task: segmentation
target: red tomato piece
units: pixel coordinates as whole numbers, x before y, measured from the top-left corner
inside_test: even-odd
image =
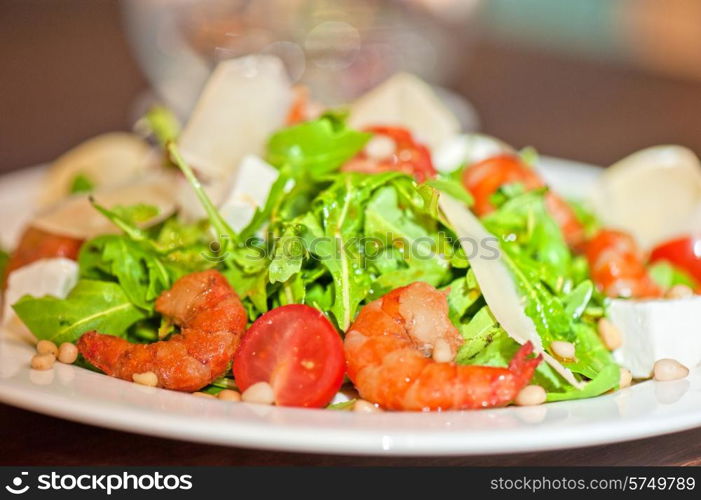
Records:
[[[651,253],[649,261],[654,262],[664,260],[685,271],[694,278],[697,282],[701,283],[701,235],[689,236],[674,239],[658,245]]]
[[[404,128],[389,126],[372,126],[364,130],[378,136],[385,137],[394,142],[394,151],[383,157],[375,157],[370,155],[364,150],[342,167],[342,171],[353,171],[372,174],[388,171],[400,171],[415,177],[418,182],[423,182],[435,176],[437,172],[433,166],[430,153],[427,147],[415,141],[410,132]]]
[[[661,289],[654,283],[645,267],[642,254],[634,240],[629,234],[613,230],[602,230],[587,243],[585,252],[590,268],[591,275],[594,282],[607,296],[614,297],[647,298],[661,297],[662,293]]]
[[[339,334],[326,317],[318,310],[307,305],[293,304],[276,308],[258,318],[245,334],[234,358],[233,371],[237,385],[243,392],[255,382],[269,382],[274,391],[276,404],[282,406],[313,407],[323,407],[332,399],[341,386],[345,371],[345,361],[343,343]]]

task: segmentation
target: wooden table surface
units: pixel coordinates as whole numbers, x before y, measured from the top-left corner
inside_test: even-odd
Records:
[[[465,72],[453,85],[475,104],[485,130],[517,146],[532,145],[551,154],[605,165],[638,148],[661,143],[680,142],[701,153],[701,83],[664,78],[617,65],[527,51],[479,40],[462,63]],[[102,131],[128,128],[133,102],[148,86],[128,50],[114,0],[65,0],[56,3],[31,0],[4,0],[0,5],[0,172],[49,160],[76,142]],[[499,456],[435,458],[356,457],[268,452],[201,445],[134,435],[82,425],[0,405],[0,465],[14,464],[41,465],[119,464],[150,465],[618,465],[701,465],[701,429],[645,440],[576,450]]]

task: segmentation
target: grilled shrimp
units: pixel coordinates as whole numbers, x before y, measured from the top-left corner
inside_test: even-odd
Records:
[[[363,398],[392,410],[440,410],[485,408],[505,405],[512,401],[521,389],[527,386],[541,358],[526,359],[532,351],[530,343],[523,345],[507,368],[480,366],[462,366],[451,362],[463,340],[448,318],[448,305],[445,295],[426,283],[417,282],[408,286],[396,289],[364,307],[346,335],[344,344],[348,375]]]
[[[175,390],[192,392],[202,388],[226,372],[240,341],[246,325],[246,313],[239,298],[221,273],[213,269],[188,275],[177,280],[171,289],[163,293],[156,301],[156,310],[168,318],[181,328],[181,332],[164,341],[148,344],[133,344],[118,337],[92,332],[84,333],[78,341],[79,352],[91,363],[110,376],[131,380],[134,374],[152,372],[156,374],[159,387]]]

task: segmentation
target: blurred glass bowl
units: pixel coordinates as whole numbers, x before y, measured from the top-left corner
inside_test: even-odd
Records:
[[[123,0],[126,28],[138,59],[158,96],[181,116],[187,115],[212,68],[219,60],[254,53],[273,53],[283,60],[293,81],[307,85],[317,100],[329,105],[347,102],[399,70],[411,72],[434,84],[444,84],[464,60],[464,51],[469,40],[470,22],[478,0],[252,0]]]

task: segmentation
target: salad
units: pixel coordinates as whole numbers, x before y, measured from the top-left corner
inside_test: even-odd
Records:
[[[28,224],[12,252],[4,257],[4,325],[37,343],[32,369],[51,369],[56,359],[136,383],[230,401],[367,412],[459,410],[533,404],[593,397],[630,386],[633,380],[682,378],[701,360],[701,343],[694,329],[701,317],[701,165],[692,152],[668,145],[639,152],[607,170],[589,199],[574,201],[553,189],[540,172],[538,154],[531,148],[518,151],[492,137],[460,134],[458,122],[423,82],[410,75],[397,75],[345,108],[328,108],[311,100],[307,90],[290,85],[279,60],[266,55],[220,62],[184,124],[163,106],[151,109],[131,133],[107,134],[86,142],[58,159],[48,171],[38,212]]]

